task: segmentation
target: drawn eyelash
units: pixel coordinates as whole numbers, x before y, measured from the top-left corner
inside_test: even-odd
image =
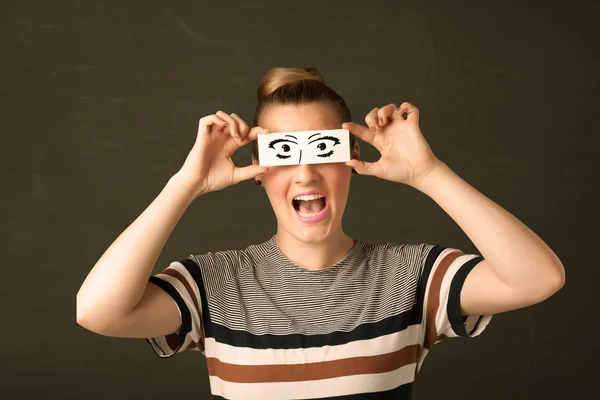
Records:
[[[332,150],[327,153],[323,154],[319,154],[318,157],[328,157],[332,155],[333,154],[333,150]]]
[[[292,143],[297,144],[297,143],[289,139],[285,139],[281,138],[280,139],[276,139],[270,142],[268,147],[270,148],[274,148],[274,146],[276,143],[283,142],[288,142]]]
[[[340,144],[340,140],[336,137],[332,136],[321,136],[309,142],[309,144],[316,141],[320,140],[325,139],[333,140],[334,142],[334,146],[338,144]]]
[[[320,138],[323,139],[329,139],[334,141],[334,146],[338,144],[340,144],[340,140],[336,137],[332,136],[324,136]]]
[[[276,157],[280,158],[281,159],[286,159],[291,157],[292,156],[288,156],[277,154],[276,153]]]

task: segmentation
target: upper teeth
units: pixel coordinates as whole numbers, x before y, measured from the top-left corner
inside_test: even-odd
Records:
[[[303,201],[313,200],[324,197],[323,195],[319,194],[313,194],[309,195],[303,195],[295,197],[294,200],[305,200]]]

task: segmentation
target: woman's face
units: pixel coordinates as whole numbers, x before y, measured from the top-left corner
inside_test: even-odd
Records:
[[[329,236],[338,234],[347,201],[352,168],[343,163],[326,163],[322,164],[303,164],[271,167],[270,171],[263,174],[262,181],[278,222],[278,233],[285,233],[302,242],[318,242]],[[299,105],[287,105],[273,106],[266,109],[261,117],[260,126],[272,132],[284,132],[335,129],[341,129],[341,121],[331,106],[315,103]],[[308,201],[293,201],[298,195],[314,192],[324,196],[324,200]],[[360,150],[357,143],[353,147],[352,158],[358,158]]]

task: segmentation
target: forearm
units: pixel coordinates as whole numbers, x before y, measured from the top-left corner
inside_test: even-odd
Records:
[[[77,321],[83,320],[97,326],[102,326],[111,320],[128,313],[137,305],[143,294],[156,262],[175,226],[193,200],[191,192],[172,177],[158,196],[134,222],[115,240],[98,261],[86,278],[77,294]]]
[[[501,279],[515,288],[526,288],[542,284],[563,282],[565,278],[564,266],[554,252],[529,228],[507,211],[475,189],[457,175],[445,164],[445,163],[441,164],[414,187],[431,197],[460,227],[470,239]]]

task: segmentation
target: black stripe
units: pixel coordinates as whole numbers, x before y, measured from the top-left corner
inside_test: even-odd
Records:
[[[441,252],[447,248],[437,245],[435,245],[429,252],[424,264],[422,271],[418,289],[417,302],[413,309],[413,320],[410,322],[416,324],[424,323],[423,318],[423,307],[425,303],[425,294],[432,269],[434,264]]]
[[[161,279],[155,276],[150,276],[149,281],[162,289],[174,299],[181,313],[182,323],[178,335],[178,348],[168,357],[163,358],[168,358],[178,352],[185,340],[185,336],[191,331],[191,315],[189,310],[183,299],[175,287],[168,282]],[[146,341],[152,344],[147,337]]]
[[[338,331],[326,334],[308,335],[299,334],[279,335],[266,334],[262,335],[255,335],[245,331],[230,329],[222,325],[211,323],[211,335],[216,341],[237,347],[249,347],[255,349],[265,349],[269,348],[278,349],[290,349],[307,348],[340,345],[355,341],[376,338],[385,335],[405,330],[409,324],[411,319],[411,309],[397,315],[386,318],[378,322],[361,324],[349,332]]]
[[[475,266],[485,258],[477,256],[462,265],[453,277],[450,288],[447,308],[448,318],[452,328],[457,335],[462,336],[468,336],[466,330],[464,323],[468,317],[462,317],[460,309],[460,294],[467,276]],[[481,316],[477,323],[479,324]]]

